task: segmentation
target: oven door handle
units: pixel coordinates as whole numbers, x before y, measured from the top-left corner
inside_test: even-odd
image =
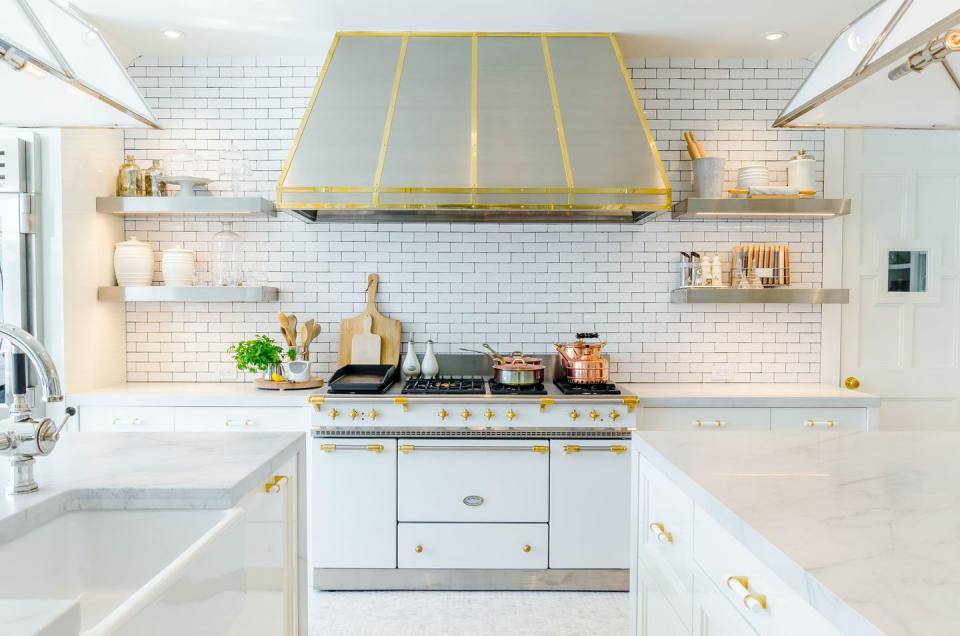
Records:
[[[458,445],[430,446],[420,446],[413,444],[403,444],[398,447],[399,452],[406,453],[425,451],[430,451],[445,452],[450,451],[454,452],[473,451],[500,452],[504,451],[509,452],[532,452],[540,454],[545,454],[549,452],[549,446],[545,445],[519,446],[495,445]]]

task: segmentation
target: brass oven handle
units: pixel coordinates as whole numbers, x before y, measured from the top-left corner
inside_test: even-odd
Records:
[[[495,445],[475,446],[455,445],[431,446],[408,444],[403,444],[398,447],[400,452],[407,453],[423,451],[455,451],[459,452],[468,451],[522,452],[531,452],[542,454],[549,452],[549,447],[545,445],[519,446],[499,446]]]
[[[563,446],[563,450],[568,454],[572,454],[589,451],[598,451],[611,452],[615,454],[621,454],[627,452],[628,448],[624,445],[596,446],[584,446],[576,444],[567,444]]]
[[[342,450],[362,450],[379,453],[385,450],[384,444],[347,444],[325,443],[319,446],[320,450],[326,453]]]

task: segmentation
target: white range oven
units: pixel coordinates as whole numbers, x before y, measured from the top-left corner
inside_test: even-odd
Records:
[[[534,590],[628,590],[630,483],[629,437],[636,424],[637,398],[620,392],[566,396],[548,382],[538,394],[493,395],[485,383],[481,393],[404,394],[400,383],[381,395],[314,395],[312,437],[312,561],[315,588],[329,590],[435,589]]]

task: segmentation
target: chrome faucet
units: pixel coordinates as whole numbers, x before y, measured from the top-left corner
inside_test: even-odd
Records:
[[[0,454],[10,455],[10,480],[7,486],[7,494],[22,494],[34,492],[39,488],[34,478],[34,457],[38,455],[45,456],[52,452],[68,419],[77,412],[71,407],[67,407],[65,416],[58,426],[51,418],[34,419],[26,395],[26,374],[24,354],[38,371],[43,391],[43,398],[47,403],[64,401],[59,376],[52,358],[43,346],[33,335],[18,327],[5,323],[0,323],[0,336],[8,338],[23,354],[14,354],[14,377],[7,380],[7,390],[12,390],[13,398],[8,417],[0,421]]]

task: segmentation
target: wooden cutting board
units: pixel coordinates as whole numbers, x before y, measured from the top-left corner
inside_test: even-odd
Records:
[[[372,317],[369,315],[364,315],[364,330],[360,333],[353,336],[351,347],[351,364],[380,364],[380,359],[382,336],[372,333]]]
[[[353,336],[365,333],[364,325],[367,314],[372,318],[372,325],[371,332],[381,338],[379,363],[384,364],[399,364],[401,329],[400,321],[391,319],[380,313],[376,306],[376,300],[379,278],[376,273],[368,274],[367,305],[363,313],[340,321],[340,331],[338,357],[338,362],[341,367],[351,362]]]

